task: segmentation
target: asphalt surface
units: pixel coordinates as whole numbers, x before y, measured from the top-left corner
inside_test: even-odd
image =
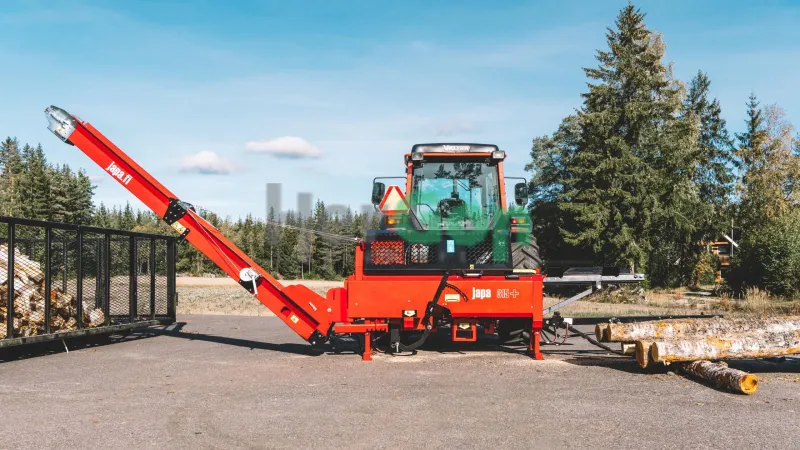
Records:
[[[546,361],[534,361],[520,353],[521,349],[496,347],[492,341],[476,346],[437,345],[414,356],[377,355],[369,364],[353,354],[316,354],[277,319],[268,317],[181,316],[173,331],[138,332],[126,337],[74,343],[68,354],[60,344],[36,349],[31,355],[0,353],[0,449],[61,448],[475,448],[800,448],[800,361],[739,363],[763,379],[755,396],[733,395],[664,371],[643,373],[634,362],[598,351],[577,338],[560,347],[545,347]]]

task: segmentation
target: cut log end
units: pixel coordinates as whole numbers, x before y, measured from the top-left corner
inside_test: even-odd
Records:
[[[635,351],[636,359],[641,368],[647,368],[651,359],[651,350],[652,342],[648,341],[637,341],[635,345]]]
[[[724,364],[707,361],[695,361],[680,365],[681,369],[687,374],[712,383],[719,388],[748,395],[755,393],[758,388],[758,378],[754,375],[744,372],[740,370],[731,368]]]
[[[595,334],[596,340],[600,341],[598,342],[603,342],[603,328],[600,324],[596,324],[595,329]]]
[[[745,376],[741,377],[740,382],[740,388],[741,392],[749,395],[755,393],[758,388],[758,379],[756,375],[750,374],[746,374]]]

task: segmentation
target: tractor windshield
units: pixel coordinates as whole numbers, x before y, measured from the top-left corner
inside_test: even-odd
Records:
[[[484,162],[443,162],[427,161],[414,168],[410,200],[412,209],[426,229],[488,228],[493,218],[501,212],[498,181],[498,167]]]

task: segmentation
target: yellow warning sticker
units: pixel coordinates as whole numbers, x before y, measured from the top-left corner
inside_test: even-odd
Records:
[[[290,315],[290,319],[294,324],[298,323],[299,319],[296,315],[292,315],[291,317]]]
[[[444,299],[445,303],[456,302],[460,302],[460,295],[458,294],[445,294]]]
[[[186,229],[185,227],[178,222],[175,222],[170,226],[174,229],[180,234],[184,234],[183,233]]]

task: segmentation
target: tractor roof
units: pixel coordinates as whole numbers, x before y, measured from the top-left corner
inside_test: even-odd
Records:
[[[432,143],[428,144],[417,144],[412,147],[412,153],[491,153],[499,150],[496,145],[471,143]]]

